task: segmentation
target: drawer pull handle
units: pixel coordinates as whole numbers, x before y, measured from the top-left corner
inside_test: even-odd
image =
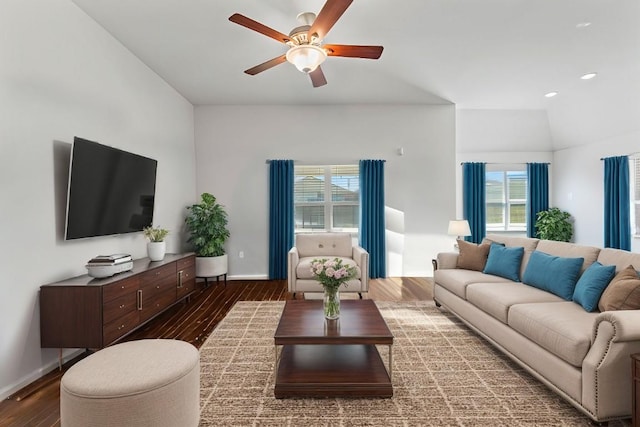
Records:
[[[119,328],[118,326],[118,330],[122,330],[125,326],[123,323]]]
[[[177,287],[180,288],[184,287],[183,286],[183,272],[182,270],[178,272],[178,283]]]
[[[137,293],[137,308],[140,312],[142,309],[142,290],[138,290]]]
[[[122,284],[121,289],[125,289],[125,285],[123,285]]]
[[[156,285],[156,289],[160,289],[160,285]]]
[[[119,308],[121,309],[125,308],[125,304],[122,304],[122,306],[121,304]]]

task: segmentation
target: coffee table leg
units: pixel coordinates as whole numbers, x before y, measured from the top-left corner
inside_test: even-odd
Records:
[[[388,346],[389,350],[389,367],[388,372],[389,370],[389,377],[391,382],[392,380],[392,345],[390,345]]]
[[[274,345],[275,355],[274,374],[277,379],[277,374],[278,370],[279,362],[278,345]]]

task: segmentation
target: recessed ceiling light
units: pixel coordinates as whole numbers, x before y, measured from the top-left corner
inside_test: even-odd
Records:
[[[591,25],[591,22],[581,22],[576,25],[576,28],[580,29],[585,28]]]
[[[544,96],[548,98],[554,97],[554,96],[558,95],[558,92],[554,91],[553,91],[546,93]]]
[[[581,79],[585,80],[589,80],[594,78],[595,76],[596,78],[597,73],[593,72],[592,73],[588,73],[582,76],[581,75]]]

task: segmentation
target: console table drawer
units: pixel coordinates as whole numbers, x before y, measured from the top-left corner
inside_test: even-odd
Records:
[[[140,282],[140,277],[136,276],[128,279],[122,280],[112,284],[103,286],[102,288],[103,294],[103,300],[105,303],[112,300],[123,296],[130,293],[135,293],[139,286]]]
[[[103,322],[105,325],[137,309],[137,294],[133,292],[104,304],[103,311]]]
[[[141,276],[141,281],[144,287],[151,282],[170,276],[175,279],[176,269],[176,263],[172,263],[167,265],[160,267],[144,273]]]
[[[149,319],[158,313],[162,311],[171,304],[175,302],[176,298],[176,292],[175,288],[171,288],[159,294],[155,294],[153,297],[148,299],[144,298],[143,301],[142,309],[139,313],[140,321],[145,321]]]
[[[103,346],[106,346],[129,332],[136,328],[139,322],[139,315],[138,311],[132,311],[123,317],[112,322],[106,325],[103,330]]]
[[[177,271],[182,270],[192,266],[195,266],[195,256],[190,256],[177,261]]]
[[[195,264],[189,267],[181,270],[178,273],[177,298],[180,299],[185,296],[191,293],[195,290]]]

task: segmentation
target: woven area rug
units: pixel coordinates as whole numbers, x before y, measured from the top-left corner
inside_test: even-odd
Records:
[[[274,348],[273,337],[284,302],[238,302],[213,332],[201,348],[201,426],[553,426],[591,426],[590,420],[476,335],[453,316],[436,308],[432,302],[376,302],[395,338],[393,349],[393,375],[394,397],[389,399],[329,398],[274,399]],[[379,352],[386,358],[386,347]],[[617,422],[608,425],[631,425]]]

